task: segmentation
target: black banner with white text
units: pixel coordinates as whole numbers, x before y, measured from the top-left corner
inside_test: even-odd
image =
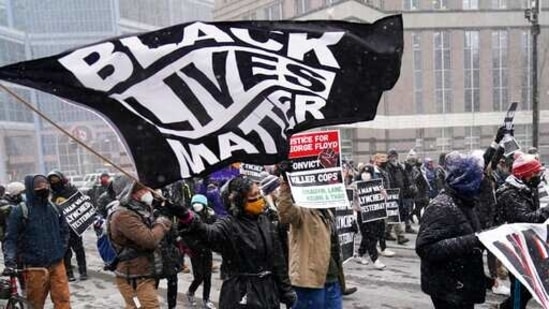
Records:
[[[158,187],[180,179],[198,175],[202,176],[234,162],[246,162],[263,165],[276,163],[287,158],[289,136],[294,133],[322,126],[374,120],[381,93],[392,88],[399,78],[403,48],[402,16],[396,15],[383,18],[372,24],[337,21],[281,21],[193,22],[146,33],[115,38],[83,47],[54,56],[0,67],[0,79],[38,89],[70,100],[100,113],[118,130],[133,158],[140,181],[152,187]]]
[[[387,218],[388,214],[386,204],[386,198],[384,194],[384,187],[382,179],[375,179],[373,180],[356,182],[356,192],[359,205],[361,209],[361,214],[362,222],[376,221],[377,220]]]
[[[69,198],[62,203],[58,205],[62,212],[68,224],[74,231],[77,235],[82,235],[85,231],[95,220],[96,209],[92,203],[89,196],[85,195],[78,191]]]

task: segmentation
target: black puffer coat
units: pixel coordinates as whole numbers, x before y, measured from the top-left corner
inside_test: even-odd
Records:
[[[494,189],[493,191],[492,183],[489,177],[485,176],[481,183],[480,195],[478,199],[475,204],[475,212],[476,212],[480,222],[482,230],[488,229],[494,226],[495,212],[496,211]]]
[[[496,192],[498,203],[497,207],[499,221],[510,223],[544,223],[549,217],[549,207],[539,208],[539,199],[536,194],[537,188],[533,190],[527,186],[522,182],[513,176],[509,176],[506,180],[505,184],[500,187]]]
[[[483,303],[485,299],[485,277],[483,269],[482,247],[474,233],[480,230],[480,224],[473,209],[474,202],[462,200],[445,188],[436,198],[432,200],[424,213],[416,244],[416,251],[421,260],[421,287],[426,294],[455,304],[472,303]]]
[[[228,279],[224,281],[221,290],[219,304],[220,308],[274,308],[279,309],[281,301],[285,302],[285,297],[293,292],[288,275],[288,271],[275,227],[266,215],[262,215],[255,217],[241,214],[237,216],[229,216],[217,221],[211,225],[200,222],[191,224],[190,232],[199,234],[215,250],[221,253]]]

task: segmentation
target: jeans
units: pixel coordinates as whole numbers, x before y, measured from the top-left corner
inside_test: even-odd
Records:
[[[334,282],[332,283],[326,283],[323,289],[319,289],[307,288],[293,287],[297,295],[297,301],[293,308],[294,309],[342,309],[342,299],[341,288],[339,282]]]

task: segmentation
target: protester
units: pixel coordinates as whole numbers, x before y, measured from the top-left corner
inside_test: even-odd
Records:
[[[209,247],[205,245],[197,235],[187,234],[183,239],[185,243],[191,250],[191,262],[194,278],[186,294],[190,304],[196,307],[195,293],[199,286],[203,283],[203,291],[202,296],[204,308],[216,308],[210,300],[210,296],[213,258],[212,251]],[[192,197],[191,204],[192,208],[196,215],[200,218],[201,222],[208,224],[213,224],[216,219],[214,211],[209,207],[207,198],[203,195],[197,194]]]
[[[23,266],[37,268],[46,268],[47,272],[38,270],[28,271],[26,275],[26,299],[36,309],[44,308],[46,298],[49,292],[55,309],[70,309],[70,295],[67,277],[63,259],[69,238],[69,228],[63,215],[48,199],[49,195],[49,188],[46,176],[40,175],[30,175],[25,177],[25,190],[26,202],[14,208],[10,215],[4,245],[4,261],[5,267],[3,275],[9,275],[18,266],[18,258]]]
[[[475,234],[481,230],[478,218],[473,210],[483,176],[483,160],[479,157],[452,152],[446,156],[446,172],[445,187],[435,199],[431,201],[425,211],[416,242],[416,251],[421,261],[421,289],[430,296],[436,309],[463,309],[474,308],[474,304],[483,303],[485,299],[485,279],[482,256],[483,247]]]
[[[23,198],[22,195],[25,191],[25,187],[23,183],[19,182],[11,182],[6,186],[5,190],[5,194],[0,199],[0,241],[4,241],[5,233],[6,235],[7,224],[8,218],[13,208],[23,202]]]
[[[339,276],[341,264],[337,232],[333,215],[326,209],[313,209],[298,207],[293,202],[289,186],[285,180],[280,185],[279,210],[280,222],[290,224],[289,243],[289,270],[291,282],[297,294],[297,302],[294,308],[298,309],[305,308],[342,308],[341,286]],[[304,267],[304,265],[314,265],[314,267]]]
[[[219,308],[280,308],[280,302],[292,307],[296,299],[296,293],[292,290],[288,277],[288,273],[276,231],[269,218],[264,214],[265,208],[265,201],[261,196],[258,184],[247,178],[237,177],[227,183],[228,192],[226,199],[230,215],[217,221],[211,225],[201,222],[198,216],[194,216],[190,213],[180,219],[180,227],[181,233],[194,233],[201,236],[203,241],[215,251],[220,252],[223,259],[222,272],[227,273],[222,285],[219,303]]]
[[[70,229],[70,234],[69,245],[65,254],[64,262],[67,275],[69,281],[75,281],[72,263],[73,250],[76,257],[81,282],[88,279],[87,270],[86,257],[82,237],[77,234],[73,229]],[[78,192],[77,188],[68,182],[68,180],[63,173],[57,170],[52,170],[47,176],[51,189],[52,194],[50,199],[58,206]]]
[[[278,210],[279,193],[280,181],[279,177],[272,175],[267,175],[260,181],[261,191],[267,204],[267,212],[272,222],[275,226],[280,240],[281,245],[284,255],[286,263],[288,263],[289,253],[288,241],[288,237],[289,225],[281,223],[279,219]]]
[[[542,208],[539,207],[539,201],[535,194],[545,169],[533,154],[518,154],[512,165],[512,175],[507,178],[504,184],[500,187],[496,193],[498,204],[499,216],[502,221],[509,223],[542,223],[549,219],[549,206]],[[499,307],[505,309],[525,308],[532,296],[526,288],[514,276],[510,274],[511,286],[511,296],[504,301]]]
[[[204,195],[206,196],[214,211],[217,217],[222,218],[226,217],[228,214],[227,210],[226,210],[222,200],[220,191],[217,185],[213,183],[212,183],[207,186],[206,194]]]
[[[94,184],[94,185],[87,193],[87,194],[90,198],[93,204],[97,207],[98,201],[101,195],[105,192],[106,192],[108,187],[110,183],[110,175],[105,172],[101,174],[99,179],[99,183]]]
[[[445,159],[447,154],[444,152],[439,154],[438,166],[434,167],[434,162],[430,159],[426,162],[427,169],[434,172],[434,177],[432,185],[433,191],[431,197],[432,198],[436,197],[440,191],[444,189],[445,187],[446,172],[445,169]]]
[[[383,153],[376,153],[372,158],[374,168],[373,171],[372,179],[382,179],[385,188],[390,188],[390,183],[389,176],[386,171],[387,165],[387,154]],[[378,225],[378,235],[380,251],[380,255],[389,257],[395,255],[395,253],[391,251],[386,249],[386,239],[387,235],[386,230],[386,224],[384,221],[383,224]],[[396,240],[393,236],[392,240]]]
[[[410,213],[409,217],[410,221],[414,222],[413,218],[414,214],[418,220],[418,223],[421,223],[422,210],[428,205],[430,199],[429,196],[430,186],[425,173],[422,163],[418,160],[417,153],[412,149],[409,153],[406,160],[405,169],[407,173],[411,176],[411,181],[414,183],[417,190],[413,200],[414,205],[413,209]]]
[[[156,284],[156,279],[158,271],[158,255],[155,250],[171,227],[172,223],[171,219],[162,215],[157,218],[153,218],[152,205],[154,198],[150,190],[138,184],[127,176],[123,175],[116,178],[113,184],[113,188],[120,203],[110,218],[107,229],[113,245],[117,252],[118,262],[115,269],[116,283],[120,293],[124,299],[127,308],[141,308],[153,309],[160,308]]]
[[[385,227],[385,223],[383,219],[367,222],[362,222],[362,214],[361,216],[362,209],[358,206],[358,202],[354,202],[354,207],[357,212],[357,221],[362,236],[358,252],[358,256],[354,258],[356,262],[363,265],[366,265],[370,262],[364,256],[367,251],[375,269],[382,270],[387,266],[380,261],[378,251],[376,245],[379,239],[380,234],[382,234]],[[375,176],[374,166],[369,164],[361,166],[358,177],[354,181],[368,181],[374,178]],[[395,253],[387,249],[382,250],[384,256],[390,257],[395,255]]]
[[[400,189],[399,204],[400,220],[406,222],[408,215],[407,211],[408,207],[407,204],[412,203],[415,190],[410,182],[410,179],[399,161],[398,153],[393,148],[387,154],[389,163],[386,168],[386,171],[389,177],[389,185],[385,188]],[[396,223],[394,224],[388,224],[386,228],[386,239],[391,240],[396,239],[391,235],[391,231],[394,230],[396,237],[397,243],[402,245],[407,243],[410,240],[404,236],[404,231],[400,223]],[[415,232],[410,227],[409,232]]]

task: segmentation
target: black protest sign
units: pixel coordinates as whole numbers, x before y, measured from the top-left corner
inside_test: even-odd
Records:
[[[261,181],[261,173],[266,171],[263,165],[250,164],[246,163],[241,163],[240,168],[240,174],[245,176],[257,182]]]
[[[358,202],[362,212],[361,211],[362,222],[367,222],[387,218],[387,210],[385,201],[385,197],[383,193],[384,188],[382,179],[374,179],[376,180],[362,181],[356,183],[357,188],[356,193],[358,197]]]
[[[90,197],[81,193],[82,192],[77,192],[68,199],[62,203],[58,205],[62,212],[68,224],[74,231],[77,235],[82,235],[84,232],[95,220],[96,209],[92,203]]]
[[[119,132],[131,154],[141,181],[151,187],[160,187],[183,178],[207,175],[231,163],[243,161],[258,164],[273,164],[287,159],[289,135],[318,127],[374,120],[382,93],[392,88],[399,78],[403,48],[403,32],[402,15],[385,17],[370,24],[329,20],[307,21],[273,21],[191,22],[145,33],[113,38],[49,57],[0,67],[0,79],[41,90],[82,105],[103,115]]]
[[[394,189],[387,189],[386,192],[387,198],[386,196],[387,220],[387,224],[396,224],[401,222],[400,217],[400,213],[399,209],[400,203],[400,188]]]
[[[340,248],[342,259],[344,263],[354,256],[354,233],[353,229],[354,213],[352,207],[342,206],[336,208],[336,212],[337,228],[340,244]],[[353,190],[347,189],[347,195],[351,204],[353,201]]]

